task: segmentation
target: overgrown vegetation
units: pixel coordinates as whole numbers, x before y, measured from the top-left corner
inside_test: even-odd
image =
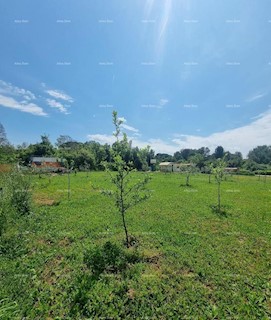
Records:
[[[139,253],[136,251],[132,252],[126,251],[115,244],[108,241],[101,247],[96,247],[92,249],[87,250],[84,255],[84,262],[91,271],[94,276],[98,276],[104,272],[115,273],[122,272],[127,269],[129,264],[132,264],[140,261]]]
[[[30,214],[31,208],[31,194],[30,190],[31,186],[30,175],[25,175],[18,170],[15,166],[12,171],[1,175],[0,184],[0,236],[2,236],[4,232],[7,227],[8,222],[18,219],[21,216],[26,216]]]

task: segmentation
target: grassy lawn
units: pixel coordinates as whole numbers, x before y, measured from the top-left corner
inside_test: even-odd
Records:
[[[219,215],[212,210],[217,201],[217,187],[213,179],[209,185],[207,175],[191,176],[191,186],[185,186],[185,175],[154,173],[148,187],[152,190],[150,199],[131,210],[127,216],[128,230],[138,241],[136,246],[125,251],[138,251],[143,259],[131,265],[123,272],[105,272],[95,278],[83,262],[84,251],[109,241],[122,245],[124,238],[121,219],[114,206],[113,200],[101,194],[101,189],[110,189],[109,178],[105,172],[94,172],[89,174],[81,173],[71,175],[71,200],[67,195],[67,176],[33,176],[33,212],[30,217],[17,220],[3,237],[1,244],[0,269],[0,312],[9,306],[3,319],[95,319],[271,319],[271,177],[265,182],[256,177],[234,176],[222,182],[222,203],[226,215]],[[135,179],[143,173],[135,173]],[[12,312],[13,318],[7,315]]]

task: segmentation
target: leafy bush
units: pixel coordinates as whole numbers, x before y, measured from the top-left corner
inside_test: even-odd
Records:
[[[6,227],[6,221],[7,221],[5,212],[3,208],[2,207],[1,205],[0,210],[0,237],[1,237]]]
[[[6,228],[7,222],[7,217],[8,207],[7,198],[3,188],[2,186],[0,189],[0,238],[4,232]]]
[[[84,262],[88,268],[92,271],[93,274],[98,276],[105,271],[114,273],[122,271],[126,269],[129,263],[134,263],[140,260],[137,252],[129,253],[115,244],[108,241],[101,247],[103,248],[98,247],[89,250],[85,252],[84,257]]]
[[[254,176],[254,172],[251,171],[246,169],[241,169],[238,171],[238,175],[243,175]]]
[[[255,175],[271,175],[271,170],[257,170],[256,172],[255,170]]]
[[[14,169],[11,173],[7,175],[6,184],[10,205],[14,208],[17,214],[22,215],[26,215],[30,213],[31,207],[31,194],[30,190],[31,184],[30,177],[22,174],[18,169]]]

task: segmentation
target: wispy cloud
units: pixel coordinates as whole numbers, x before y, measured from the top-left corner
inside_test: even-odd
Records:
[[[64,92],[59,90],[46,90],[47,95],[48,94],[52,97],[56,99],[59,99],[70,102],[70,103],[74,102],[74,99],[70,96]]]
[[[30,91],[13,85],[0,79],[0,105],[3,107],[9,108],[17,110],[39,116],[47,116],[47,114],[42,107],[38,106],[37,103],[33,103],[33,100],[36,100],[36,96]]]
[[[63,105],[63,104],[53,99],[46,99],[47,104],[51,107],[54,108],[58,109],[61,113],[68,114],[69,114],[69,113],[67,109],[68,106],[67,105]]]
[[[27,100],[29,101],[31,100],[35,100],[36,98],[34,94],[31,91],[23,89],[24,88],[19,88],[15,86],[14,86],[10,83],[0,80],[0,93],[5,94],[3,95],[8,95],[22,97]]]
[[[139,132],[139,130],[131,126],[124,124],[121,125],[122,128],[127,130],[130,131],[137,133]]]
[[[33,103],[25,101],[18,102],[18,101],[11,97],[0,95],[0,104],[1,106],[13,109],[19,110],[19,111],[28,113],[39,116],[47,116],[47,112],[46,114],[43,109],[37,105]]]
[[[121,127],[126,130],[131,131],[137,133],[139,132],[139,130],[131,126],[126,124],[127,122],[127,120],[123,117],[119,117],[118,119],[122,121]]]
[[[252,102],[259,99],[264,98],[262,97],[266,96],[267,93],[258,93],[256,94],[255,94],[247,99],[246,101],[248,102]]]

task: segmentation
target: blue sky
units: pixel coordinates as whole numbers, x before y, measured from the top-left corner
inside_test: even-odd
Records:
[[[104,143],[113,141],[112,111],[116,109],[124,121],[123,129],[138,147],[150,145],[158,152],[173,153],[183,148],[197,148],[205,146],[213,150],[219,144],[231,152],[240,151],[244,154],[257,145],[270,144],[271,132],[271,2],[267,0],[226,0],[189,1],[185,0],[43,0],[10,0],[0,2],[0,35],[1,39],[0,64],[0,121],[5,127],[9,140],[14,144],[40,141],[40,134],[48,134],[53,143],[59,135],[66,134],[79,141],[94,140]]]

